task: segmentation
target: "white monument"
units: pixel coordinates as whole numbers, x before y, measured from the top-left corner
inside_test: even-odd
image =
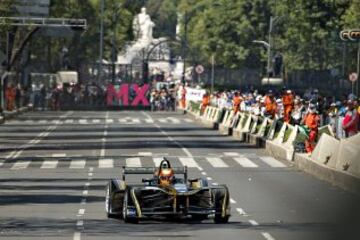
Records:
[[[149,49],[150,46],[159,42],[161,39],[153,39],[153,29],[155,26],[150,17],[146,12],[146,8],[144,6],[138,15],[136,15],[133,21],[133,26],[135,41],[125,48],[125,53],[118,56],[118,64],[131,64],[132,60],[137,56],[145,49]]]
[[[146,12],[146,8],[144,6],[141,10],[141,13],[136,16],[133,21],[134,36],[136,37],[137,41],[137,43],[142,43],[143,45],[149,43],[153,40],[153,29],[155,26],[150,17]]]
[[[160,68],[161,70],[170,73],[175,71],[174,66],[171,66],[169,62],[170,58],[170,50],[167,43],[166,38],[153,38],[153,29],[155,25],[146,11],[146,7],[143,7],[140,13],[136,15],[133,21],[133,28],[135,39],[135,41],[130,43],[125,49],[123,53],[118,55],[117,64],[122,65],[138,65],[142,63],[144,59],[144,53],[146,57],[150,50],[152,56],[157,56],[156,61],[151,61],[151,57],[149,63],[149,69],[152,70],[156,68]],[[176,71],[175,72],[175,76],[178,75]],[[176,66],[180,64],[177,62]]]

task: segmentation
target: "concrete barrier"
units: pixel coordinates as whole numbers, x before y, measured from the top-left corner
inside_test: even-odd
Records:
[[[336,166],[335,168],[340,171],[347,172],[352,175],[356,176],[360,178],[360,150],[359,145],[352,142],[347,139],[341,139],[337,153],[336,160]]]
[[[233,131],[233,136],[241,141],[247,141],[246,133],[247,135],[250,131],[251,123],[252,119],[252,115],[247,113],[242,113],[244,114],[240,115],[241,117],[236,128]]]
[[[214,116],[216,117],[218,115],[219,109],[215,107],[209,106],[208,106],[205,111],[204,115],[202,116],[201,121],[205,126],[212,128],[216,127],[215,126],[216,121],[214,121]]]
[[[294,163],[297,168],[314,176],[321,180],[326,181],[333,185],[341,188],[345,190],[353,192],[358,194],[360,191],[360,178],[353,175],[345,171],[340,171],[336,169],[332,168],[318,161],[314,161],[306,154],[302,154],[296,153],[294,159]]]
[[[294,148],[293,143],[298,133],[298,126],[293,126],[287,123],[283,123],[283,124],[278,134],[274,139],[275,140],[267,140],[266,143],[266,151],[271,155],[277,158],[284,159],[284,160],[293,161],[294,153]]]
[[[228,110],[226,117],[226,119],[224,116],[224,119],[220,125],[219,124],[219,129],[220,133],[224,134],[225,135],[232,135],[232,125],[235,114],[236,113],[232,110]]]
[[[336,167],[337,150],[339,149],[340,141],[333,137],[327,134],[323,134],[317,144],[314,150],[311,155],[311,160],[324,164],[331,168],[335,169]]]

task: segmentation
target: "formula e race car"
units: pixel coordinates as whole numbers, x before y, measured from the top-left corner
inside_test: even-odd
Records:
[[[171,219],[176,218],[180,219],[187,218],[199,221],[207,219],[213,219],[215,223],[227,223],[230,216],[229,191],[225,185],[209,186],[206,179],[198,178],[192,179],[188,179],[188,174],[187,167],[175,168],[171,168],[170,163],[167,159],[163,159],[158,168],[146,167],[123,167],[123,173],[122,180],[116,179],[111,179],[107,185],[106,192],[105,208],[108,218],[115,217],[121,218],[127,223],[138,223],[139,220],[150,218],[160,218]],[[152,178],[142,178],[142,184],[130,184],[126,182],[126,176],[130,174],[152,174]],[[184,176],[180,178],[175,177],[176,174]]]

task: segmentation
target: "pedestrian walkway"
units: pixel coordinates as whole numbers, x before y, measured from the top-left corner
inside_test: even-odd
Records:
[[[99,158],[93,157],[72,157],[65,154],[58,153],[48,157],[43,157],[32,160],[30,159],[8,159],[4,160],[2,165],[0,165],[0,169],[23,170],[28,168],[51,169],[61,168],[76,169],[83,169],[89,167],[104,169],[111,168],[120,168],[124,166],[131,167],[158,167],[163,158],[157,155],[155,156],[150,152],[140,152],[138,157]],[[271,157],[261,156],[253,156],[240,155],[226,156],[230,154],[224,154],[220,157],[212,157],[200,156],[196,157],[166,156],[171,162],[172,166],[177,167],[187,166],[189,168],[195,168],[200,169],[200,166],[204,167],[220,169],[238,169],[238,168],[251,170],[271,168],[277,169],[282,168],[288,168],[285,164]]]
[[[83,119],[67,119],[63,121],[63,124],[68,125],[83,125],[106,124],[122,124],[126,125],[147,124],[161,123],[164,124],[177,124],[192,123],[193,120],[186,118],[167,117],[156,119],[146,119],[127,117],[122,118],[117,118],[99,119],[95,118]],[[6,123],[10,125],[15,125],[19,124],[24,125],[43,125],[50,124],[59,123],[59,120],[43,119],[34,120],[20,119],[9,121]]]

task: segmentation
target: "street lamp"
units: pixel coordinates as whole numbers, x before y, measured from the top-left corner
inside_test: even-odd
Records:
[[[277,21],[278,21],[285,16],[274,16],[276,17],[270,16],[269,26],[268,37],[268,42],[261,40],[255,40],[251,42],[256,43],[264,45],[267,49],[267,70],[268,80],[268,84],[269,86],[269,81],[271,70],[271,53],[272,43],[271,34],[274,26]]]

